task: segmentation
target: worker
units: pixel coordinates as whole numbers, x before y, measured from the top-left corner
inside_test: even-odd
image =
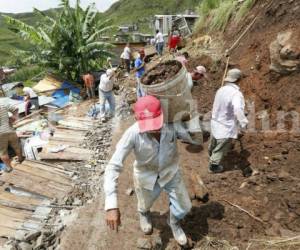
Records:
[[[204,66],[200,65],[199,65],[190,73],[188,73],[188,85],[190,89],[192,89],[194,85],[194,82],[197,82],[202,79],[207,79],[207,77],[206,68]]]
[[[142,89],[141,83],[141,79],[145,72],[145,64],[143,60],[145,55],[143,52],[143,51],[140,50],[138,54],[137,52],[135,55],[135,65],[136,75],[137,85],[136,89],[137,93],[137,98],[141,97],[145,95],[144,91]]]
[[[24,94],[25,94],[24,98],[25,104],[25,116],[29,115],[30,113],[30,109],[33,108],[36,110],[37,110],[41,107],[39,107],[39,102],[38,95],[34,92],[32,88],[28,87],[24,87],[23,90]]]
[[[106,112],[106,101],[108,102],[109,106],[109,113],[106,117],[111,117],[114,115],[115,109],[115,100],[113,90],[113,86],[114,84],[113,79],[113,75],[114,71],[111,69],[107,69],[105,74],[102,74],[100,80],[99,88],[100,114],[100,119],[105,122]]]
[[[181,245],[187,245],[187,238],[183,230],[180,225],[180,222],[190,210],[192,205],[179,168],[179,155],[177,149],[177,137],[192,142],[195,144],[201,144],[194,139],[193,134],[181,129],[180,124],[164,124],[164,116],[160,101],[155,97],[147,95],[138,99],[134,106],[134,111],[137,122],[128,128],[116,146],[116,150],[106,168],[104,180],[106,218],[107,225],[113,230],[117,230],[121,222],[117,199],[117,182],[119,175],[123,168],[123,162],[133,149],[136,159],[134,163],[134,179],[135,187],[138,203],[138,208],[141,230],[146,234],[151,234],[153,228],[151,218],[150,210],[153,204],[163,190],[168,194],[170,205],[170,215],[168,219],[168,223],[171,228],[175,240]]]
[[[240,90],[238,84],[242,76],[242,72],[238,69],[235,68],[228,71],[227,76],[224,81],[225,85],[218,90],[215,97],[212,113],[211,128],[211,136],[209,148],[209,154],[210,158],[209,167],[209,171],[213,173],[221,173],[224,169],[221,163],[223,157],[227,154],[231,147],[232,140],[238,138],[239,126],[243,129],[245,129],[248,123],[248,121],[244,113],[245,102],[244,97]]]
[[[125,76],[128,77],[130,72],[130,64],[132,55],[131,54],[130,43],[127,43],[124,49],[123,54],[123,58],[125,65],[126,69],[126,73]]]
[[[83,76],[84,86],[86,90],[87,95],[89,99],[93,99],[95,96],[95,88],[94,90],[95,80],[93,75],[92,75],[90,71],[89,71],[84,75]]]
[[[169,52],[172,53],[176,52],[177,51],[177,47],[180,42],[181,39],[180,36],[179,32],[176,29],[171,35],[169,39]]]
[[[164,45],[164,41],[163,34],[158,30],[156,30],[155,42],[156,50],[158,54],[158,55],[162,56],[163,52]]]
[[[182,65],[186,67],[188,62],[189,57],[189,53],[187,52],[183,52],[182,54],[175,57],[175,60],[180,61],[178,62],[182,63]]]
[[[13,118],[17,119],[16,118],[18,114],[18,109],[10,105],[8,105],[0,104],[0,157],[2,161],[5,165],[5,167],[4,171],[9,172],[11,172],[13,169],[11,164],[11,160],[8,154],[8,148],[9,146],[14,150],[18,157],[18,162],[22,162],[23,158],[21,153],[21,149],[18,138],[15,131],[14,131],[10,125],[10,119],[8,114],[9,112],[13,114]]]

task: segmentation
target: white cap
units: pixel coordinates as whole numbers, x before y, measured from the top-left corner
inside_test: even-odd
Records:
[[[239,81],[237,80],[241,79],[242,75],[242,73],[239,69],[235,68],[236,69],[232,69],[228,71],[227,76],[224,81],[227,82],[234,82],[232,83]]]
[[[196,67],[196,72],[197,72],[204,75],[206,72],[206,68],[204,66],[200,65]]]
[[[111,69],[107,69],[106,71],[106,75],[109,77],[113,75],[112,74],[115,72]]]

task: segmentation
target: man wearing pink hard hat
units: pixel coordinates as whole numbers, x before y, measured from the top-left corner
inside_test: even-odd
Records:
[[[133,150],[136,158],[134,165],[134,177],[135,189],[138,202],[138,209],[140,220],[140,227],[145,234],[152,234],[152,224],[150,210],[154,202],[163,190],[168,194],[170,206],[170,215],[167,222],[171,228],[174,238],[179,244],[183,246],[187,244],[187,238],[179,223],[191,209],[192,205],[179,168],[179,155],[177,151],[177,137],[191,142],[197,144],[192,138],[189,133],[184,130],[179,130],[175,124],[164,124],[163,112],[160,101],[155,97],[149,95],[138,99],[134,106],[134,110],[136,121],[137,122],[127,129],[117,145],[116,150],[106,168],[104,180],[105,200],[106,220],[109,227],[116,231],[121,222],[117,199],[117,182],[119,175],[122,170],[124,161],[128,154]]]

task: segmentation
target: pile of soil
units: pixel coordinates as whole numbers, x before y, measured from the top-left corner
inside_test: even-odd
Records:
[[[171,78],[177,74],[180,70],[182,67],[181,63],[177,61],[171,60],[173,61],[168,61],[161,63],[157,65],[146,73],[142,79],[142,84],[147,85],[153,85],[161,83]]]

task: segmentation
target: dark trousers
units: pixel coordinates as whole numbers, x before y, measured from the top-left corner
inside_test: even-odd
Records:
[[[127,72],[130,73],[130,60],[128,59],[124,59]]]

